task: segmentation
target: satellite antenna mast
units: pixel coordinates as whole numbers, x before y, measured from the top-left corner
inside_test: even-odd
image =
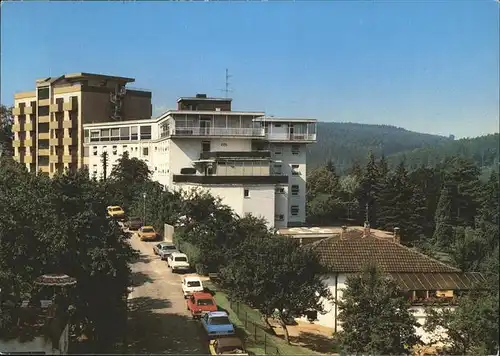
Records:
[[[230,83],[229,80],[229,79],[233,76],[229,74],[229,71],[226,67],[225,72],[225,88],[223,89],[219,89],[219,90],[224,92],[225,94],[225,98],[228,98],[228,93],[234,90],[229,88]]]

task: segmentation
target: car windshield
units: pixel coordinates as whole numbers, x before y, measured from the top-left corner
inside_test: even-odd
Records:
[[[219,317],[214,317],[210,318],[210,324],[213,325],[226,325],[230,324],[230,322],[227,316],[221,316]]]
[[[198,281],[188,281],[187,284],[188,287],[197,287],[201,286],[201,283]]]
[[[175,246],[169,245],[163,245],[162,248],[162,250],[175,250],[176,248]]]
[[[176,257],[175,260],[177,262],[187,262],[187,258],[185,257]]]
[[[142,232],[149,233],[153,232],[155,231],[151,228],[144,228],[143,227]]]
[[[206,306],[213,305],[213,301],[210,299],[200,299],[197,301],[197,305],[204,306]]]

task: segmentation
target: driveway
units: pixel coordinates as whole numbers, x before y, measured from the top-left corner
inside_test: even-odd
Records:
[[[186,309],[186,305],[181,288],[181,281],[182,275],[174,274],[168,268],[166,262],[154,255],[152,248],[157,242],[142,242],[134,235],[131,239],[132,247],[140,252],[140,257],[131,265],[132,273],[133,290],[129,296],[130,311],[129,316],[127,341],[129,353],[156,353],[179,354],[208,354],[208,343],[199,322],[192,320]]]

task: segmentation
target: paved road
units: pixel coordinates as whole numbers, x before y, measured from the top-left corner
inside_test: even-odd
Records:
[[[133,290],[129,297],[130,307],[128,329],[128,349],[130,353],[159,353],[182,354],[208,354],[208,344],[198,321],[192,320],[187,311],[180,284],[182,275],[174,274],[168,268],[166,262],[154,255],[152,248],[155,243],[151,242],[142,242],[134,235],[131,239],[131,246],[142,253],[140,257],[131,267],[133,276]]]

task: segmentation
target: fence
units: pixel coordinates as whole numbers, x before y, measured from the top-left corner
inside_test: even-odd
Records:
[[[244,310],[244,309],[239,302],[229,301],[231,309],[235,312],[239,319],[243,324],[250,338],[257,343],[262,344],[264,348],[264,355],[279,355],[281,354],[279,350],[275,345],[272,339],[272,336],[268,335],[268,333],[265,326],[259,324],[254,322],[249,319],[248,311]]]

